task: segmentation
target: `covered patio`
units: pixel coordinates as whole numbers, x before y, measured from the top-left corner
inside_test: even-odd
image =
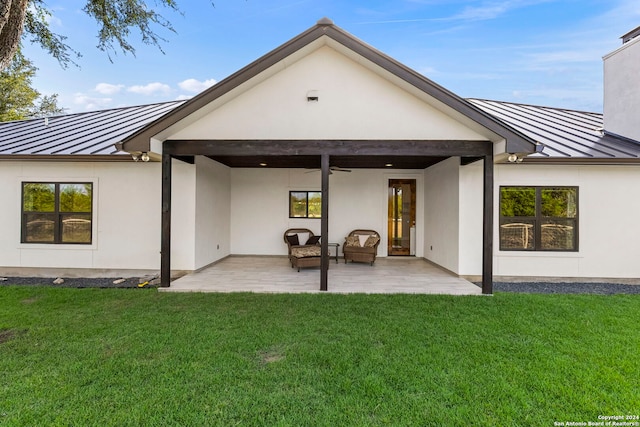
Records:
[[[331,293],[421,294],[480,295],[482,289],[478,286],[422,259],[405,257],[399,258],[379,258],[372,267],[366,263],[344,263],[341,259],[339,263],[331,262],[327,274],[331,284],[327,291]],[[291,268],[287,257],[269,256],[231,256],[201,271],[186,275],[172,282],[170,287],[159,289],[164,292],[244,292],[267,293],[318,293],[321,275],[318,268],[303,269],[299,272]]]
[[[310,276],[309,291],[367,292],[379,281],[381,289],[395,284],[429,282],[434,276],[424,271],[404,281],[405,273],[376,264],[375,269],[349,268],[342,277],[343,266],[330,265],[327,245],[352,229],[363,228],[381,231],[381,241],[390,241],[383,228],[388,221],[387,200],[389,180],[408,170],[425,180],[429,169],[445,163],[445,173],[433,176],[417,196],[418,201],[438,212],[431,217],[423,209],[416,214],[416,234],[421,239],[438,234],[438,243],[417,246],[415,256],[430,259],[458,274],[461,252],[473,246],[476,271],[482,275],[482,293],[492,294],[494,202],[494,162],[509,155],[522,157],[537,150],[535,142],[449,91],[338,28],[329,19],[322,19],[313,27],[235,73],[169,113],[124,139],[117,148],[161,163],[161,286],[177,289],[187,278],[170,283],[172,259],[185,254],[172,249],[181,236],[172,231],[173,208],[185,208],[171,198],[190,192],[194,193],[193,238],[187,249],[195,252],[192,271],[231,255],[278,255],[283,247],[262,243],[278,241],[284,229],[310,226],[281,209],[276,201],[291,190],[311,190],[321,194],[321,218],[314,232],[322,236],[321,271],[306,272],[282,278],[279,273],[270,278],[272,266],[255,264],[248,276],[232,256],[209,270],[215,275],[229,267],[232,277],[244,277],[244,282],[258,279],[258,285],[279,284],[278,291],[302,289],[301,276]],[[459,238],[461,213],[459,199],[461,168],[481,164],[475,193],[483,196],[470,204],[475,217],[473,243]],[[381,186],[371,186],[371,180],[353,180],[330,188],[329,176],[335,168],[376,171]],[[259,169],[296,171],[311,168],[320,170],[319,179],[301,189],[300,182],[310,182],[293,173],[282,179],[268,182],[266,173],[258,178],[254,172]],[[192,165],[193,179],[186,185],[172,182],[184,165]],[[359,210],[346,210],[362,192],[370,195]],[[423,286],[410,284],[405,292],[425,291]],[[451,205],[433,193],[448,194]],[[329,198],[333,198],[332,211],[343,213],[330,215]],[[238,200],[255,200],[253,207]],[[427,226],[427,218],[438,218]],[[360,221],[367,214],[368,225]],[[389,260],[391,266],[398,266],[395,260]]]

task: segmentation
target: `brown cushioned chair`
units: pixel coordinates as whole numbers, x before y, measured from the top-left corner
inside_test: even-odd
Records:
[[[343,252],[345,263],[345,265],[349,259],[353,262],[367,262],[373,265],[377,255],[377,249],[380,242],[380,236],[375,230],[357,229],[349,233],[345,240],[343,247]],[[362,244],[359,236],[368,236]]]
[[[313,232],[311,230],[304,228],[290,228],[284,232],[283,238],[288,247],[288,254],[292,268],[297,268],[299,273],[300,268],[309,267],[320,267],[321,263],[321,248],[319,242],[314,244],[306,245],[307,241],[303,242],[295,241],[297,238],[299,233],[309,233],[309,238],[315,237]],[[294,235],[296,239],[292,239]]]

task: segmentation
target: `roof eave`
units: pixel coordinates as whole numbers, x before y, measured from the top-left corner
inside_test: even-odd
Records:
[[[134,151],[150,151],[150,139],[157,134],[213,101],[268,69],[293,53],[324,35],[328,24],[318,24],[261,57],[197,95],[171,112],[149,124],[133,134],[124,139],[121,143],[117,144],[118,149],[129,152]]]
[[[324,35],[352,50],[373,63],[426,93],[435,99],[503,138],[506,142],[507,152],[527,154],[536,152],[536,142],[525,135],[510,127],[439,85],[351,35],[335,25],[329,19],[322,19],[316,25],[273,50],[193,98],[166,115],[152,122],[126,138],[115,146],[120,150],[129,152],[136,151],[150,151],[150,141],[154,136],[223,95],[251,79]]]
[[[401,63],[363,42],[336,26],[331,26],[326,33],[329,37],[394,75],[398,77],[475,122],[504,138],[506,142],[507,152],[524,154],[537,152],[538,148],[536,141],[514,129],[457,95]]]
[[[112,154],[95,154],[73,155],[60,155],[16,154],[12,154],[8,155],[4,154],[0,155],[0,161],[50,161],[59,162],[132,162],[133,160],[131,156],[125,153]]]
[[[629,157],[627,158],[601,158],[595,157],[591,158],[579,157],[526,157],[521,164],[537,164],[542,165],[547,164],[560,165],[558,164],[569,165],[590,165],[594,166],[599,165],[636,165],[640,164],[640,158]]]

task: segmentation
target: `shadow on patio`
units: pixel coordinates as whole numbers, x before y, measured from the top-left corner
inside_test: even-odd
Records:
[[[349,263],[345,265],[342,260],[337,264],[331,258],[328,274],[328,293],[395,293],[420,294],[481,295],[481,288],[466,280],[457,277],[421,259],[411,258],[378,258],[373,266],[361,263]],[[292,269],[286,257],[232,256],[197,273],[190,274],[173,281],[169,288],[159,288],[165,292],[236,292],[281,293],[313,293],[320,292],[320,268]]]

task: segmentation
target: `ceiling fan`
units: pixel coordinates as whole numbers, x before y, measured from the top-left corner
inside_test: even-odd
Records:
[[[342,168],[335,166],[330,166],[329,171],[330,176],[333,172],[333,171],[340,172],[351,172],[351,170],[349,169]],[[322,170],[318,168],[314,169],[310,169],[305,172],[306,173],[317,172]]]

